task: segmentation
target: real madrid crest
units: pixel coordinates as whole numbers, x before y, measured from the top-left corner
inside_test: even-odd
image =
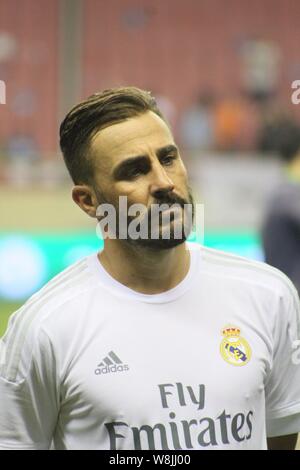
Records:
[[[220,351],[221,355],[225,361],[232,365],[237,366],[241,366],[246,365],[249,361],[251,357],[251,349],[247,341],[239,335],[241,331],[239,328],[232,326],[227,326],[222,331],[223,339],[220,346]]]

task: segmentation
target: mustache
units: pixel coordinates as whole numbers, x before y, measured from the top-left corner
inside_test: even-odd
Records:
[[[166,204],[170,206],[174,205],[172,204],[177,204],[181,206],[184,210],[184,205],[189,203],[189,201],[175,194],[166,194],[164,195],[158,199],[157,199],[151,204],[158,204],[156,205]],[[192,202],[191,200],[190,203]]]
[[[144,213],[139,215],[137,218],[142,221],[144,218],[148,219],[148,223],[151,224],[152,216],[157,213],[162,205],[167,206],[170,208],[174,205],[179,206],[184,212],[185,208],[185,205],[190,205],[192,209],[192,218],[194,218],[194,202],[193,197],[191,192],[188,193],[188,199],[183,198],[176,194],[167,193],[158,198],[153,201]],[[136,217],[131,217],[133,219]],[[172,221],[172,214],[171,219]]]

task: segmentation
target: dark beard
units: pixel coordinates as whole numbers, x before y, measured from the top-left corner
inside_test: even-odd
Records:
[[[188,190],[188,200],[184,199],[179,196],[172,194],[164,194],[152,204],[162,205],[163,204],[169,207],[175,204],[181,208],[182,212],[181,216],[180,226],[177,225],[178,232],[175,229],[175,225],[179,221],[169,221],[168,232],[168,238],[163,238],[162,223],[162,213],[159,217],[159,227],[156,226],[158,238],[153,238],[152,234],[153,224],[152,209],[155,209],[152,205],[143,216],[139,217],[131,216],[127,216],[126,238],[122,230],[123,236],[120,237],[119,214],[119,206],[115,206],[116,214],[116,227],[115,238],[122,240],[137,248],[144,248],[156,251],[161,250],[170,249],[184,243],[190,234],[192,230],[194,219],[194,201],[190,187]],[[129,228],[131,223],[138,218],[141,226],[144,222],[148,228],[146,235],[146,237],[139,237],[135,239],[131,238]],[[109,201],[99,192],[95,188],[98,204],[109,203]],[[190,212],[186,218],[187,213],[186,210],[184,212],[184,205],[188,204]],[[137,223],[137,228],[140,226]],[[172,215],[170,219],[172,220]]]
[[[162,204],[170,207],[175,204],[181,208],[182,212],[180,222],[173,221],[172,215],[169,222],[168,220],[167,238],[163,238],[162,223],[163,216],[160,212],[159,218],[158,237],[156,238],[152,237],[151,229],[153,228],[152,223],[153,222],[151,206],[144,217],[148,219],[148,233],[146,238],[131,239],[128,235],[127,242],[133,245],[146,248],[154,251],[159,250],[171,249],[185,242],[192,230],[194,218],[194,200],[190,189],[188,195],[188,201],[176,195],[167,194],[163,196],[153,204],[163,205]],[[191,213],[189,217],[184,217],[188,214],[184,210],[184,205],[189,204],[191,209]],[[177,226],[177,233],[175,227],[176,222],[181,224]]]

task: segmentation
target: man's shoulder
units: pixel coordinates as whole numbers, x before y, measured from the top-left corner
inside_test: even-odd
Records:
[[[25,302],[10,318],[7,330],[0,342],[0,375],[12,377],[15,370],[19,372],[22,368],[22,361],[24,362],[23,369],[27,369],[26,362],[30,362],[35,346],[39,349],[49,342],[48,331],[55,332],[56,336],[71,329],[72,325],[76,325],[76,320],[85,312],[81,306],[87,304],[87,296],[90,296],[97,284],[89,267],[89,256],[82,260],[73,264],[53,278]]]
[[[270,196],[267,202],[266,207],[266,215],[283,215],[287,213],[289,214],[291,209],[295,208],[295,212],[298,213],[299,202],[300,194],[300,186],[299,182],[287,179],[275,188],[273,192]]]
[[[57,309],[61,305],[73,301],[77,302],[81,296],[92,290],[95,284],[95,278],[93,273],[90,269],[90,260],[93,255],[84,258],[68,267],[55,276],[38,291],[29,298],[22,308],[27,311],[37,310],[41,312],[50,312]]]
[[[232,279],[240,282],[240,284],[256,286],[257,288],[261,287],[263,290],[267,289],[277,295],[297,295],[294,286],[288,277],[280,270],[271,266],[264,262],[250,259],[234,254],[211,248],[203,247],[202,252],[202,258],[204,262],[206,271],[214,275],[223,277],[225,279]]]
[[[93,271],[89,269],[91,256],[88,256],[70,266],[55,276],[33,295],[10,317],[7,332],[10,336],[17,337],[19,332],[22,332],[22,336],[34,336],[35,333],[48,323],[68,321],[68,312],[72,311],[73,316],[73,320],[75,320],[76,311],[80,312],[80,306],[93,291],[97,285]]]

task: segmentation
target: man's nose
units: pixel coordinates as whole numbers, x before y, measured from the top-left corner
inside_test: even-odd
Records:
[[[167,174],[163,167],[160,165],[153,169],[153,178],[151,184],[150,192],[153,197],[159,198],[168,193],[173,191],[175,186],[173,182]]]

